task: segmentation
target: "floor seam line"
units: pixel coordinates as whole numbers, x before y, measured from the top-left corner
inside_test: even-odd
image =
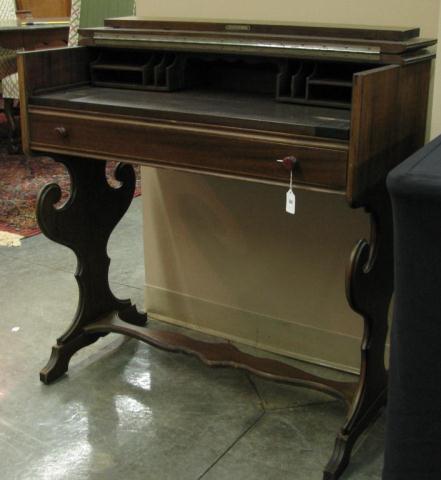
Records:
[[[337,400],[323,400],[325,401],[320,401],[307,403],[303,404],[287,406],[286,407],[266,408],[266,412],[270,413],[282,411],[293,410],[310,407],[317,406],[333,404],[337,404],[341,403]]]
[[[228,446],[228,447],[210,466],[199,476],[198,476],[196,480],[202,480],[210,470],[222,460],[228,452],[232,450],[237,443],[256,426],[265,415],[266,412],[263,410],[254,422],[240,434],[232,444]]]
[[[31,259],[23,259],[20,255],[10,254],[14,259],[22,261],[27,263],[33,265],[46,268],[55,271],[72,274],[74,277],[75,273],[75,270],[71,270],[61,267],[52,266],[38,261],[34,261]],[[115,284],[132,288],[139,290],[143,290],[143,288],[136,286],[130,285],[126,283],[122,283],[118,281],[113,280],[109,280],[109,282]],[[10,256],[5,254],[4,254],[4,256]]]
[[[121,283],[117,281],[110,280],[109,283],[112,285],[116,285],[123,286],[134,289],[142,291],[144,290],[144,288],[131,285],[125,283]]]
[[[257,386],[249,374],[246,371],[246,376],[258,399],[263,412],[265,412],[266,411],[265,400],[261,394]]]
[[[59,267],[51,266],[37,261],[27,260],[26,263],[37,266],[46,268],[53,271],[61,272],[70,274],[75,277],[75,271]],[[134,286],[126,283],[122,283],[118,281],[113,280],[109,280],[109,283],[134,289],[141,291],[144,289],[142,287]],[[20,258],[20,255],[12,255],[11,256],[16,259],[22,261],[26,261],[22,258]]]

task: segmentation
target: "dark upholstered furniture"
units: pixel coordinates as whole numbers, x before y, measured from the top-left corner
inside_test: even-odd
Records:
[[[392,199],[394,218],[395,248],[395,279],[396,291],[391,343],[391,360],[385,460],[383,480],[441,480],[441,135],[393,170],[388,176],[388,188]]]

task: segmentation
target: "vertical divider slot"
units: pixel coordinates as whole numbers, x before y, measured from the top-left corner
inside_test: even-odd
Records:
[[[306,99],[307,95],[307,84],[308,80],[316,74],[317,68],[317,63],[304,61],[301,64],[296,74],[292,76],[291,81],[291,98]]]
[[[372,67],[368,64],[349,62],[317,61],[308,60],[296,61],[289,61],[281,63],[279,73],[277,77],[276,100],[282,102],[347,109],[351,108],[353,82],[353,74]]]

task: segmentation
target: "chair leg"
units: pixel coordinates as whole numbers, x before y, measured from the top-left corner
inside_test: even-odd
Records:
[[[8,129],[8,152],[14,154],[19,153],[21,145],[20,138],[20,132],[18,123],[16,120],[15,110],[14,103],[14,99],[10,98],[4,98],[4,112],[6,117]]]

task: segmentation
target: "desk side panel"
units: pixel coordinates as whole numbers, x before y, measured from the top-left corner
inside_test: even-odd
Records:
[[[431,61],[403,66],[394,65],[359,73],[354,76],[354,87],[352,105],[351,134],[349,155],[347,197],[350,204],[354,206],[363,205],[369,192],[383,182],[388,172],[424,144],[430,79]]]
[[[398,86],[400,66],[392,65],[354,74],[350,146],[348,168],[347,198],[350,204],[356,206],[362,205],[365,197],[372,186],[378,183],[385,174],[386,164],[390,161],[395,143],[396,131],[395,127],[398,113]]]
[[[91,50],[83,47],[75,47],[71,48],[66,48],[43,50],[21,53],[18,54],[18,68],[20,87],[21,113],[21,125],[23,146],[23,150],[29,154],[29,133],[28,110],[28,100],[29,96],[39,91],[65,86],[81,84],[89,81],[90,77],[89,68],[89,64],[92,59],[93,54]]]

